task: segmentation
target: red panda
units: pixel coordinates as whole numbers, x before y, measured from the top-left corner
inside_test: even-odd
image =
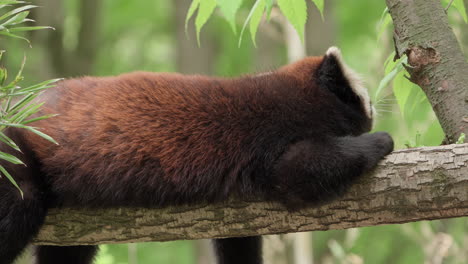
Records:
[[[309,57],[271,72],[234,78],[224,78],[168,73],[135,72],[114,77],[87,77],[65,80],[44,92],[38,99],[45,103],[40,114],[58,114],[58,116],[40,121],[34,124],[60,144],[55,145],[27,131],[9,128],[7,134],[19,143],[21,154],[2,145],[0,149],[19,156],[28,166],[2,163],[12,174],[24,192],[23,200],[15,188],[5,179],[0,179],[0,264],[10,264],[38,232],[50,207],[108,207],[131,206],[152,208],[198,202],[221,202],[232,196],[254,197],[283,203],[292,210],[326,201],[340,195],[359,176],[375,167],[382,158],[393,150],[393,141],[386,132],[370,133],[374,113],[367,91],[352,70],[343,61],[338,48],[330,48],[323,57]],[[261,237],[215,239],[218,263],[261,263]],[[91,264],[97,248],[93,246],[66,247],[38,246],[36,254],[37,264],[72,263]]]

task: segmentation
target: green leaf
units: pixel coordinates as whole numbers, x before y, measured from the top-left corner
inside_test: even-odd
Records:
[[[26,5],[21,7],[20,7],[10,11],[6,13],[0,17],[0,21],[5,19],[9,17],[24,11],[32,9],[38,7],[34,5]]]
[[[22,74],[25,66],[26,60],[26,56],[23,56],[23,58],[22,62],[20,66],[20,68],[15,78],[15,82],[18,82],[22,80],[23,79]]]
[[[10,32],[0,31],[0,35],[4,35],[12,38],[15,38],[23,40],[27,42],[29,46],[31,46],[29,40],[23,37],[9,33]]]
[[[51,29],[56,30],[52,27],[46,26],[32,26],[30,27],[15,27],[8,30],[11,32],[15,32],[32,31],[46,29]]]
[[[4,143],[17,151],[21,152],[20,148],[17,145],[12,139],[7,136],[2,132],[0,130],[0,141]]]
[[[455,7],[464,19],[466,24],[467,22],[468,24],[468,16],[466,11],[466,7],[463,0],[455,0],[452,4],[453,7]]]
[[[456,144],[463,144],[465,141],[466,135],[463,133],[462,132],[456,142]]]
[[[395,50],[393,50],[386,59],[384,63],[385,70],[385,74],[388,74],[396,65],[401,59],[401,58],[396,61],[394,60],[395,58],[396,53]]]
[[[376,92],[375,95],[374,99],[378,102],[378,100],[382,92],[388,85],[391,81],[393,81],[397,74],[404,70],[403,64],[406,63],[406,59],[400,59],[393,67],[390,72],[388,72],[385,76],[380,82]],[[390,56],[392,55],[391,53]]]
[[[20,193],[22,198],[23,198],[23,193],[22,191],[16,182],[13,178],[4,167],[0,165],[0,172],[7,177],[10,182],[18,189]]]
[[[254,46],[256,46],[256,38],[255,38],[257,30],[263,16],[263,12],[265,8],[265,1],[263,0],[258,0],[259,4],[251,11],[253,11],[250,22],[250,29],[251,35],[253,42]]]
[[[383,12],[378,25],[377,30],[377,39],[379,40],[386,28],[391,24],[392,20],[392,19],[388,10],[388,8],[386,8]]]
[[[44,133],[40,131],[35,127],[27,126],[21,124],[13,123],[8,123],[0,122],[0,125],[3,126],[8,126],[20,128],[25,129],[32,132],[41,137],[57,145],[59,145],[60,144],[51,137]]]
[[[27,124],[35,122],[41,120],[47,119],[53,117],[58,116],[58,114],[48,114],[50,115],[46,115],[30,119],[22,122],[22,124],[26,125]]]
[[[33,100],[36,96],[34,93],[29,93],[14,104],[11,108],[9,106],[8,109],[6,111],[10,113],[10,114],[17,111]]]
[[[311,0],[315,5],[318,9],[321,15],[322,20],[324,20],[324,0]]]
[[[254,13],[259,6],[264,0],[256,0],[256,1],[253,6],[249,13],[249,14],[246,19],[242,28],[239,39],[238,46],[240,46],[242,41],[243,35],[244,32],[252,17]]]
[[[38,112],[40,107],[44,104],[42,103],[38,103],[40,104],[30,104],[20,110],[22,111],[20,111],[13,116],[11,118],[10,122],[13,123],[20,123],[25,119]]]
[[[412,89],[413,88],[409,80],[407,80],[404,76],[404,75],[406,71],[401,71],[395,78],[393,84],[393,92],[399,106],[401,114],[404,116],[406,103],[408,99]]]
[[[200,44],[200,32],[205,23],[207,22],[216,7],[217,3],[216,0],[204,0],[200,2],[198,11],[197,16],[195,22],[197,38],[197,42],[199,46]]]
[[[14,93],[13,95],[15,96],[20,95],[25,95],[31,92],[43,90],[52,87],[56,85],[54,83],[64,79],[60,78],[56,78],[58,79],[53,79],[42,82],[28,87],[22,88]]]
[[[267,19],[269,22],[271,13],[274,3],[275,0],[266,0],[266,11]]]
[[[25,1],[21,1],[9,0],[0,0],[0,5],[5,5],[18,4],[22,4],[26,3]]]
[[[196,11],[199,6],[200,2],[200,0],[193,0],[190,6],[186,16],[185,25],[185,30],[187,34],[187,32],[188,22],[193,15],[195,11]]]
[[[307,18],[307,8],[305,0],[278,0],[277,2],[281,10],[286,17],[296,30],[300,37],[303,42],[304,40],[304,29]]]
[[[27,126],[15,123],[1,122],[0,121],[0,126],[2,126],[2,128],[7,127],[25,128],[27,127]]]
[[[32,127],[25,127],[25,129],[26,129],[45,139],[57,145],[59,145],[59,143],[53,139],[53,138],[42,132]]]
[[[24,163],[16,157],[10,154],[3,152],[0,151],[0,159],[2,159],[14,164],[19,165],[19,164],[24,165]]]
[[[3,68],[0,68],[0,85],[3,85],[7,78],[7,69]]]
[[[235,20],[237,11],[238,11],[243,1],[244,0],[218,0],[218,4],[220,8],[221,11],[230,25],[232,29],[235,34],[237,33],[236,22]]]
[[[26,18],[29,14],[29,11],[25,11],[15,15],[5,22],[0,25],[3,26],[18,24],[24,22],[25,22]]]

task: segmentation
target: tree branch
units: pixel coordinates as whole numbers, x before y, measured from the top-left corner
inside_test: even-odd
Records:
[[[411,81],[419,85],[426,94],[437,116],[446,135],[447,142],[454,143],[462,132],[468,135],[468,65],[453,32],[448,23],[447,16],[439,0],[386,0],[387,5],[394,22],[394,36],[397,58],[407,54],[409,66],[407,69],[411,76]]]
[[[372,174],[363,177],[340,199],[320,207],[310,208],[295,212],[288,212],[281,204],[257,202],[232,201],[225,204],[185,206],[159,209],[144,209],[130,208],[91,210],[79,209],[57,209],[51,210],[41,231],[35,241],[36,244],[61,245],[76,245],[193,239],[259,235],[317,230],[340,229],[385,224],[392,224],[424,220],[468,216],[468,144],[400,150],[387,157]]]

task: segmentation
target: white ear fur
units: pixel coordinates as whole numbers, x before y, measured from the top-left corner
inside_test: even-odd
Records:
[[[352,70],[349,66],[347,66],[342,57],[340,49],[336,47],[331,47],[327,50],[326,55],[328,56],[332,55],[337,59],[339,63],[345,77],[348,81],[352,89],[361,99],[365,110],[368,117],[372,119],[372,112],[370,102],[370,98],[367,90],[364,85],[362,80],[357,73]]]

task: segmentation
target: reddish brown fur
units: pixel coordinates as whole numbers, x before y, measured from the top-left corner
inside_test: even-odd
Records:
[[[128,199],[130,194],[121,188],[135,192],[147,190],[149,194],[156,186],[168,185],[173,187],[162,192],[174,192],[182,202],[185,194],[198,193],[210,200],[223,197],[232,191],[234,185],[263,148],[254,146],[269,136],[267,132],[274,134],[282,113],[298,107],[296,102],[307,96],[309,100],[314,100],[315,87],[309,83],[312,73],[323,59],[315,57],[284,67],[277,72],[262,76],[251,76],[235,79],[212,78],[203,76],[187,76],[178,74],[137,72],[113,77],[88,77],[61,82],[57,87],[49,90],[41,99],[46,101],[43,113],[59,113],[59,116],[35,124],[61,144],[57,147],[33,135],[30,142],[49,175],[47,179],[55,191],[69,195],[70,203],[94,201],[105,204],[114,200]],[[205,186],[219,186],[222,191],[207,190]],[[285,149],[276,149],[276,156]],[[165,201],[152,201],[157,204]]]

